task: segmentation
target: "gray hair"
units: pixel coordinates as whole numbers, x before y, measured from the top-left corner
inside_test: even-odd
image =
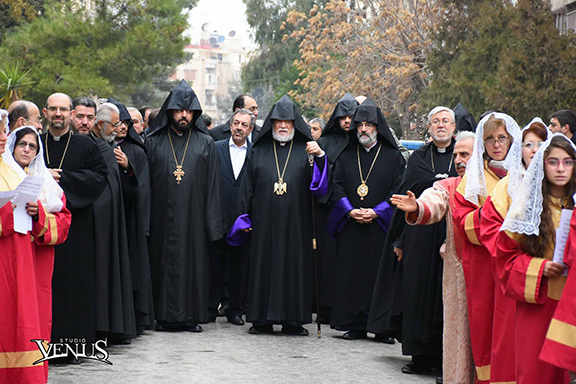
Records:
[[[477,135],[473,132],[469,131],[461,131],[456,134],[455,139],[456,143],[457,143],[470,138],[474,140],[475,140],[476,136]]]
[[[253,128],[255,124],[255,116],[249,110],[242,108],[234,111],[230,119],[230,124],[232,124],[234,118],[237,114],[248,115],[251,117],[250,123],[250,127]]]
[[[324,120],[320,118],[314,118],[308,122],[310,123],[308,124],[317,123],[319,124],[322,131],[324,131],[325,126],[326,124]]]
[[[96,124],[101,121],[110,122],[112,119],[112,114],[114,113],[119,115],[119,111],[115,104],[106,102],[108,103],[104,103],[97,109],[95,123]]]
[[[143,123],[143,119],[142,115],[138,109],[134,107],[128,107],[127,109],[129,113],[129,114],[136,113],[140,116],[140,122]]]
[[[441,106],[437,106],[430,111],[428,115],[428,125],[430,125],[433,116],[440,112],[444,111],[449,112],[450,115],[453,122],[455,123],[455,114],[453,110],[447,107]]]

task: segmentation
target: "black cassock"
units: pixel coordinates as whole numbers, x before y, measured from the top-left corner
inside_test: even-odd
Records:
[[[279,196],[274,191],[274,183],[278,181],[278,177],[272,140],[267,138],[253,147],[250,155],[247,159],[246,170],[238,199],[239,212],[249,213],[252,225],[246,315],[248,322],[268,321],[274,323],[310,323],[313,292],[313,272],[311,196],[310,188],[311,170],[306,150],[306,141],[296,136],[284,178],[287,184],[287,193]],[[283,145],[276,144],[281,173],[289,152],[290,142]]]
[[[404,211],[396,210],[391,224],[391,228],[386,240],[378,273],[369,321],[368,330],[375,333],[389,332],[402,341],[402,350],[404,355],[441,356],[442,350],[443,313],[442,300],[442,279],[443,263],[438,251],[446,236],[446,224],[444,220],[436,224],[424,226],[406,226]],[[446,174],[451,177],[457,176],[452,156],[453,144],[446,148],[446,152],[440,153],[434,143],[427,143],[412,153],[399,192],[405,195],[408,189],[418,197],[424,190],[432,186],[434,182],[443,179],[437,175]],[[403,259],[398,265],[393,250],[394,246],[403,249]]]
[[[156,320],[169,323],[206,322],[208,318],[208,306],[210,275],[209,264],[209,243],[222,238],[224,234],[224,202],[219,160],[213,139],[207,134],[193,127],[190,132],[190,140],[182,168],[185,174],[178,185],[175,175],[176,166],[168,135],[169,128],[178,163],[182,159],[188,138],[188,131],[180,136],[166,125],[147,138],[146,142],[151,178],[151,221],[149,243]]]
[[[52,279],[53,295],[53,314],[52,341],[59,342],[60,338],[84,338],[89,342],[96,341],[96,307],[95,302],[96,294],[93,207],[93,203],[107,186],[106,178],[108,170],[97,146],[87,137],[72,134],[70,130],[56,142],[50,132],[41,136],[45,148],[44,157],[48,168],[58,168],[63,157],[60,185],[64,191],[67,201],[67,207],[73,216],[67,240],[62,244],[55,246],[54,274]]]
[[[96,287],[97,321],[97,331],[112,333],[128,338],[136,337],[136,328],[131,277],[131,271],[124,209],[122,183],[119,166],[111,146],[91,132],[90,136],[97,145],[108,167],[107,186],[99,197],[94,203],[95,245],[96,259],[96,273],[97,283]]]
[[[365,330],[371,304],[374,285],[386,234],[387,226],[392,215],[392,208],[389,204],[389,197],[398,190],[403,176],[405,163],[399,150],[388,145],[381,140],[368,152],[361,146],[357,153],[358,144],[351,144],[340,156],[335,165],[332,194],[335,202],[346,197],[350,204],[349,208],[375,208],[375,212],[383,216],[369,224],[360,224],[349,217],[337,237],[337,252],[335,270],[334,299],[331,320],[331,326],[344,330]],[[359,152],[363,176],[367,176],[380,144],[382,147],[367,183],[370,192],[361,201],[356,189],[361,183],[357,158]],[[339,205],[337,202],[334,210],[338,210]],[[384,224],[380,225],[380,220],[385,220]]]

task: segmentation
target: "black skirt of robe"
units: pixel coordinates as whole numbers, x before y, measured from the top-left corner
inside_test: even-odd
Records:
[[[335,272],[334,299],[330,326],[340,329],[365,330],[368,319],[376,277],[386,233],[375,219],[371,224],[360,224],[350,218],[338,236]],[[398,189],[403,178],[405,164],[402,156],[397,149],[384,144],[376,161],[367,183],[370,192],[362,201],[357,193],[357,188],[361,183],[357,158],[357,144],[351,144],[339,157],[334,168],[332,190],[334,202],[346,196],[354,208],[371,208],[389,199]],[[363,174],[365,178],[376,155],[379,143],[368,153],[361,147],[359,153]]]
[[[246,316],[248,322],[266,321],[279,324],[288,322],[307,323],[312,322],[313,271],[311,199],[312,195],[309,189],[311,180],[311,169],[305,149],[307,143],[297,134],[294,139],[293,147],[284,178],[287,184],[287,193],[278,197],[274,192],[274,184],[278,179],[272,139],[268,137],[261,137],[246,161],[246,171],[240,190],[238,201],[240,214],[249,213],[252,222]],[[278,160],[281,172],[286,161],[290,143],[283,146],[277,143]]]
[[[55,257],[52,281],[53,311],[52,340],[57,343],[62,338],[85,338],[89,343],[96,341],[96,290],[93,209],[93,203],[106,187],[106,178],[108,170],[97,146],[89,138],[78,135],[72,135],[62,166],[60,185],[64,191],[67,201],[67,207],[73,216],[67,240],[63,243],[55,246]],[[54,141],[51,134],[45,134],[40,137],[45,145],[44,157],[48,168],[58,168],[67,144],[69,133],[60,138],[60,141]],[[47,147],[51,162],[47,163]]]
[[[126,225],[131,266],[132,284],[137,325],[149,328],[154,325],[154,314],[150,265],[147,240],[150,226],[150,175],[147,157],[143,147],[125,139],[120,146],[122,150],[127,156],[132,168],[133,176],[128,178],[125,174],[120,174],[123,176]]]
[[[169,126],[165,126],[147,138],[146,143],[151,179],[151,216],[149,245],[155,313],[156,321],[172,323],[207,322],[210,278],[209,259],[209,242],[214,242],[224,236],[225,209],[219,159],[213,139],[208,135],[192,127],[189,145],[182,168],[185,173],[179,185],[173,173],[176,168],[174,157],[167,134]],[[172,131],[171,136],[178,162],[182,161],[189,133],[179,136]]]
[[[127,338],[136,338],[136,329],[128,241],[126,230],[123,198],[122,183],[118,164],[112,148],[109,144],[98,138],[92,132],[91,137],[96,143],[108,167],[107,186],[101,195],[94,203],[95,245],[96,257],[96,276],[97,331],[117,334]]]
[[[394,215],[391,229],[384,248],[373,300],[373,309],[369,322],[369,331],[374,332],[386,330],[402,341],[403,355],[440,355],[442,351],[443,314],[442,299],[442,277],[443,263],[438,251],[446,236],[446,224],[444,220],[436,224],[424,226],[406,226],[404,212],[397,210]],[[452,159],[453,144],[450,145],[445,153],[439,153],[435,145],[429,143],[415,151],[410,158],[400,191],[403,195],[409,189],[418,197],[425,189],[431,187],[435,181],[440,180],[435,174],[446,173],[452,177],[457,175]],[[395,270],[396,274],[391,274],[390,269],[383,268],[394,263],[389,260],[397,258],[393,251],[393,245],[403,249],[403,259],[400,266]],[[432,166],[431,151],[434,157],[434,172]]]

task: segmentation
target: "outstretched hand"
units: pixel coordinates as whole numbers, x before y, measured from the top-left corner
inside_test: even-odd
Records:
[[[407,191],[407,195],[393,195],[390,200],[392,204],[396,206],[401,210],[408,213],[416,212],[418,207],[415,196],[411,191]]]

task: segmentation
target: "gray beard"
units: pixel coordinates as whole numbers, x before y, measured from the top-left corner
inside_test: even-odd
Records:
[[[115,134],[109,135],[107,135],[103,130],[101,131],[100,132],[101,136],[103,140],[110,144],[110,143],[114,142],[114,140],[116,136]]]
[[[372,135],[368,134],[361,134],[358,130],[357,134],[358,140],[360,144],[364,146],[368,146],[372,144],[376,141],[377,137],[377,131],[375,131]]]
[[[290,141],[293,140],[295,132],[295,130],[294,130],[287,136],[280,137],[280,136],[277,132],[273,130],[272,133],[273,139],[281,143],[285,143]]]

